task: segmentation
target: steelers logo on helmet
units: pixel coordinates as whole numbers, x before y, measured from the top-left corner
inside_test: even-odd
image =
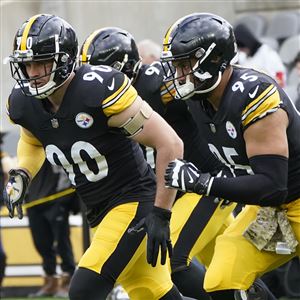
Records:
[[[186,100],[196,94],[208,94],[218,86],[221,80],[223,73],[227,66],[236,61],[237,54],[235,38],[233,32],[232,26],[225,20],[217,15],[206,13],[195,13],[184,17],[175,22],[169,29],[165,35],[163,51],[161,59],[165,73],[165,82],[173,81],[176,91],[176,98]],[[172,48],[172,53],[169,49]]]
[[[65,21],[57,16],[45,14],[40,14],[32,17],[25,22],[23,24],[17,32],[14,42],[13,54],[9,56],[9,61],[11,65],[12,76],[20,87],[24,95],[31,96],[41,99],[48,97],[66,81],[72,73],[76,65],[76,59],[78,51],[78,44],[76,35],[74,29]],[[32,62],[44,63],[45,71],[43,75],[30,78],[26,71],[26,63],[34,63]],[[45,66],[52,63],[49,71]]]

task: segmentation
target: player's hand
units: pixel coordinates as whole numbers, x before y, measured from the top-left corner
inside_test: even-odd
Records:
[[[17,210],[17,214],[19,219],[23,219],[23,213],[22,206],[25,195],[30,181],[30,177],[24,170],[18,169],[13,169],[9,171],[9,177],[8,182],[5,187],[3,192],[3,196],[4,202],[9,212],[10,219],[14,217],[15,207]]]
[[[156,266],[159,250],[161,250],[161,263],[163,266],[166,262],[167,254],[167,250],[170,258],[172,255],[172,246],[170,238],[170,227],[169,229],[171,215],[171,211],[161,208],[154,206],[153,210],[144,218],[136,225],[128,230],[129,233],[136,233],[145,230],[147,233],[147,262],[154,267]]]
[[[170,187],[173,188],[178,189],[185,192],[194,192],[198,194],[207,194],[209,182],[212,177],[209,173],[203,173],[192,163],[181,160],[176,159],[176,160],[171,161],[166,169],[165,177],[165,181],[166,187]]]

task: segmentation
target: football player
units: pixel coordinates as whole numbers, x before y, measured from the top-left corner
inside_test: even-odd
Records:
[[[80,64],[108,65],[121,71],[127,75],[140,96],[157,112],[168,120],[169,124],[173,127],[184,141],[184,147],[185,159],[190,159],[202,169],[211,171],[221,168],[222,164],[212,155],[207,146],[201,147],[202,143],[197,127],[185,105],[178,109],[172,106],[166,116],[166,105],[172,98],[165,86],[163,79],[163,72],[160,62],[155,62],[150,65],[142,64],[134,38],[128,31],[117,27],[107,27],[96,30],[86,38],[81,48],[80,55]],[[171,260],[171,269],[172,279],[182,294],[197,299],[211,299],[203,288],[204,269],[191,259],[196,255],[204,264],[208,265],[210,261],[215,238],[227,227],[231,220],[231,213],[236,205],[225,206],[209,197],[201,197],[194,193],[180,194],[173,208],[173,216],[171,220],[171,234],[174,250]],[[146,156],[152,164],[151,152],[147,148]],[[207,153],[203,147],[207,148]]]
[[[198,168],[191,163],[179,160],[170,163],[166,173],[166,182],[167,186],[208,196],[219,197],[247,205],[225,232],[217,238],[214,255],[205,277],[204,287],[211,295],[213,299],[270,299],[260,288],[248,290],[257,277],[281,265],[300,254],[299,240],[300,236],[300,143],[299,135],[300,117],[292,102],[276,82],[270,77],[253,69],[240,67],[234,64],[236,57],[236,43],[231,25],[221,17],[205,13],[196,13],[181,18],[170,27],[165,35],[162,58],[163,63],[173,65],[166,70],[166,82],[175,86],[176,94],[174,98],[187,101],[193,107],[192,111],[202,133],[205,137],[211,150],[221,161],[234,169],[235,177],[222,177],[214,176]]]
[[[9,97],[7,108],[10,119],[21,126],[21,134],[18,146],[18,168],[10,171],[9,181],[4,191],[5,201],[12,218],[16,208],[19,219],[23,217],[22,206],[24,195],[31,180],[36,174],[46,157],[52,164],[62,166],[68,175],[70,180],[87,207],[87,217],[94,234],[91,244],[80,260],[79,266],[72,279],[69,294],[71,299],[105,300],[115,283],[123,284],[132,299],[155,299],[172,300],[183,299],[173,284],[166,263],[166,258],[171,249],[169,225],[171,210],[176,191],[171,191],[164,186],[164,172],[169,160],[182,156],[183,148],[181,140],[167,123],[144,101],[138,95],[127,76],[108,66],[97,66],[85,65],[75,71],[78,48],[76,33],[66,21],[54,15],[40,14],[32,17],[22,24],[15,37],[13,54],[9,57],[12,74],[17,83]],[[156,170],[157,179],[144,158],[139,143],[154,147],[157,151]],[[130,234],[129,229],[142,221],[141,231],[134,235]]]

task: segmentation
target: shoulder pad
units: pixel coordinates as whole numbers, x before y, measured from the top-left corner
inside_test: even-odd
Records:
[[[30,100],[34,97],[29,97],[24,95],[22,92],[21,88],[16,84],[12,90],[12,91],[8,98],[6,108],[7,106],[7,113],[11,121],[15,122],[13,123],[18,123],[18,122],[22,117],[25,110],[26,112],[26,106],[29,104]]]
[[[246,128],[256,121],[277,110],[280,106],[282,104],[278,90],[278,86],[276,82],[271,78],[267,75],[251,69],[245,69],[241,72],[239,72],[238,77],[236,77],[232,85],[232,90],[234,91],[240,89],[242,92],[243,103],[242,118],[242,124],[244,128]]]
[[[161,91],[165,86],[163,82],[163,71],[160,62],[156,62],[150,65],[143,65],[137,78],[137,80],[134,85],[142,99],[146,101],[155,111],[163,116],[165,108],[163,102],[163,97]]]
[[[93,107],[101,107],[104,101],[108,98],[117,93],[124,83],[126,76],[122,73],[108,66],[101,65],[95,66],[86,64],[76,70],[76,82],[74,91],[76,96],[80,96],[86,105]]]
[[[161,85],[162,87],[163,81],[163,71],[160,62],[155,62],[150,65],[142,65],[141,69],[139,71],[138,77],[134,85],[138,91],[143,97],[142,93],[153,93],[160,90]]]

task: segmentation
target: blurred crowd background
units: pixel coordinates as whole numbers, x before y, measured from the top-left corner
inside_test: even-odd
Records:
[[[280,1],[274,0],[262,1],[256,0],[250,1],[246,0],[232,1],[228,0],[218,1],[142,1],[128,1],[124,0],[114,1],[66,1],[46,0],[26,1],[0,0],[0,7],[0,37],[1,41],[0,46],[1,61],[10,54],[14,35],[22,22],[32,15],[40,13],[51,13],[61,16],[73,26],[77,33],[80,45],[88,35],[96,29],[107,26],[117,26],[125,29],[132,33],[137,42],[148,38],[161,45],[164,34],[169,26],[180,17],[195,12],[211,12],[222,16],[234,25],[244,23],[248,26],[255,36],[278,52],[287,70],[286,89],[295,102],[297,97],[297,91],[296,86],[299,81],[299,77],[293,65],[296,55],[299,50],[300,18],[300,1]],[[4,138],[3,149],[11,155],[15,154],[18,134],[17,129],[10,124],[5,115],[5,104],[10,91],[14,83],[11,78],[9,65],[4,65],[0,63],[1,120],[0,129],[8,133]]]

